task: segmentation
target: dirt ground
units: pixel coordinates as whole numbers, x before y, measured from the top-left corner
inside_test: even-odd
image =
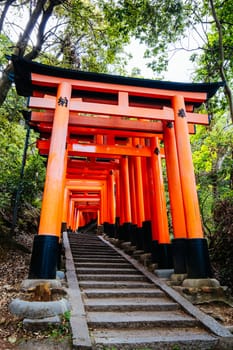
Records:
[[[22,326],[22,319],[14,316],[9,312],[8,307],[11,300],[21,295],[20,289],[20,285],[23,279],[27,278],[28,274],[28,269],[30,261],[30,255],[19,251],[3,249],[0,246],[0,350],[7,350],[15,349],[20,350],[45,350],[66,350],[71,349],[70,342],[70,335],[67,329],[63,332],[59,330],[54,330],[31,332],[24,330]],[[222,303],[201,304],[200,309],[216,319],[217,321],[226,326],[233,326],[233,308]],[[32,244],[32,237],[26,235],[18,237],[19,242],[31,248]]]
[[[8,306],[11,300],[21,296],[20,285],[23,280],[28,277],[28,270],[30,262],[30,254],[5,248],[0,247],[0,350],[9,350],[13,349],[22,350],[68,350],[70,348],[70,334],[63,334],[67,333],[67,329],[51,329],[45,332],[45,331],[30,332],[25,330],[22,325],[22,319],[11,314],[8,309]],[[22,244],[31,249],[33,236],[22,235],[16,239]]]

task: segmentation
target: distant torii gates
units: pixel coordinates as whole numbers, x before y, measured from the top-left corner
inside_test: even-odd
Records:
[[[96,217],[109,236],[132,242],[139,249],[152,253],[153,260],[157,262],[160,268],[174,267],[175,273],[187,273],[189,278],[205,278],[211,276],[207,244],[203,236],[189,137],[195,130],[195,124],[208,125],[208,115],[195,113],[195,109],[215,94],[221,83],[202,84],[180,83],[141,79],[70,70],[47,66],[13,57],[17,94],[30,97],[28,105],[31,110],[30,126],[41,134],[37,144],[40,154],[48,157],[46,177],[41,212],[39,231],[34,241],[29,277],[34,278],[56,278],[56,273],[58,249],[62,231],[65,227],[74,231]],[[171,224],[168,224],[168,215],[162,170],[163,158],[166,165],[166,179],[168,187]]]

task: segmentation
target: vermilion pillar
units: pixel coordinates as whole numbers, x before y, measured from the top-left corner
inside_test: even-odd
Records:
[[[109,173],[108,178],[108,221],[108,233],[110,237],[115,237],[115,216],[116,218],[115,209],[115,178],[113,170],[112,169]]]
[[[183,202],[181,185],[179,168],[177,152],[175,135],[174,128],[174,124],[171,122],[164,122],[164,138],[163,136],[164,145],[165,157],[167,173],[168,186],[170,201],[171,212],[173,229],[174,238],[187,238],[184,210]]]
[[[152,152],[151,161],[151,168],[154,186],[155,196],[155,200],[152,215],[156,216],[157,231],[158,237],[158,251],[157,249],[158,256],[158,260],[159,268],[170,268],[172,265],[172,261],[170,239],[168,227],[168,223],[166,203],[162,173],[162,169],[160,151],[160,146],[158,137],[154,137],[156,138],[151,138],[151,148]]]
[[[156,137],[151,139],[151,147],[152,151],[151,162],[151,167],[152,171],[153,181],[155,188],[155,198],[156,200],[154,204],[154,210],[153,215],[157,215],[157,223],[158,237],[159,243],[167,244],[170,243],[170,239],[168,227],[168,223],[166,203],[162,173],[162,169],[160,153],[160,148],[159,141],[158,137]]]
[[[67,170],[64,168],[66,149],[66,144],[69,116],[69,103],[72,87],[68,82],[62,82],[58,87],[55,111],[54,115],[49,154],[48,159],[45,184],[42,205],[39,229],[39,235],[35,237],[33,247],[29,277],[32,278],[56,278],[56,272],[58,249],[58,245],[61,229],[61,203],[63,195],[64,183],[64,172]]]
[[[120,171],[121,191],[120,198],[121,212],[119,234],[119,238],[125,240],[129,240],[130,238],[130,229],[132,221],[131,208],[130,192],[129,173],[128,157],[127,156],[123,156],[120,161],[120,167],[121,165]]]
[[[63,229],[66,230],[68,226],[68,217],[69,201],[69,191],[66,187],[64,190],[64,195],[63,208],[62,217]]]
[[[149,158],[147,158],[147,164],[148,182],[149,186],[150,190],[149,189],[151,208],[151,219],[152,237],[152,242],[158,242],[158,232],[157,225],[158,227],[157,220],[157,215],[154,215],[154,204],[156,200],[155,197],[155,187],[154,183],[153,178],[151,163],[151,159]]]
[[[121,191],[122,199],[124,203],[124,221],[129,223],[132,221],[131,216],[131,208],[130,195],[129,178],[128,159],[128,157],[124,156],[126,157],[122,157],[121,162],[121,172],[120,176],[122,177],[122,189]]]
[[[145,219],[144,202],[143,187],[142,172],[141,157],[134,157],[134,161],[135,181],[136,196],[137,210],[137,223],[138,227],[142,227],[142,224]],[[140,147],[140,143],[138,138],[134,138],[133,141],[133,145],[137,147]]]
[[[174,272],[177,274],[182,274],[186,273],[186,239],[187,235],[183,202],[182,191],[181,185],[179,168],[177,151],[175,135],[174,126],[174,122],[163,122],[163,129],[164,131],[163,136],[165,157],[167,173],[168,189],[170,201],[170,206],[174,239],[172,240],[173,254]]]
[[[186,116],[184,100],[182,96],[175,96],[173,99],[173,104],[175,119],[175,129],[177,150],[180,174],[180,178],[182,189],[185,214],[187,231],[188,238],[203,238],[203,233],[200,213],[194,171],[188,128],[187,120]]]
[[[151,252],[152,239],[151,218],[151,200],[149,183],[147,167],[147,158],[145,157],[141,157],[141,164],[142,174],[143,188],[144,210],[145,218],[144,216],[143,227],[143,250],[146,252]],[[146,139],[141,137],[140,142],[140,144],[143,148],[146,144]]]
[[[116,205],[116,216],[115,221],[116,227],[116,231],[117,233],[119,228],[120,222],[120,216],[121,212],[120,205],[120,179],[119,170],[118,168],[115,172],[115,187]]]
[[[115,222],[115,195],[114,190],[115,184],[114,173],[112,170],[109,172],[108,181],[108,214],[109,218],[108,221],[110,224],[114,224]]]
[[[101,208],[103,208],[103,223],[107,222],[108,220],[108,207],[106,205],[108,196],[107,198],[107,184],[105,180],[102,185],[102,198],[103,200]]]
[[[175,121],[175,131],[177,150],[181,184],[184,207],[187,232],[188,239],[187,244],[187,268],[188,276],[192,278],[204,278],[211,275],[209,261],[207,242],[203,237],[203,233],[200,213],[193,165],[191,149],[189,138],[188,126],[185,107],[184,98],[180,96],[174,96],[172,101],[173,105]]]
[[[143,227],[143,223],[145,219],[144,197],[143,188],[143,181],[142,166],[141,157],[137,156],[133,158],[134,164],[135,187],[136,205],[137,222],[136,237],[136,243],[137,249],[142,250],[143,250],[143,234],[144,236]],[[133,138],[133,145],[136,147],[141,147],[139,138]]]
[[[72,229],[72,225],[73,225],[72,221],[73,221],[74,212],[75,208],[74,209],[75,204],[71,197],[69,199],[69,206],[68,221],[68,226],[71,231]]]
[[[61,229],[61,235],[65,229],[66,231],[66,221],[64,221],[64,208],[66,197],[65,199],[65,195],[66,187],[65,189],[66,175],[67,164],[68,156],[68,152],[66,149],[64,157],[64,163],[63,180],[61,193],[60,208],[60,214],[58,218],[58,225],[60,225]],[[60,224],[59,222],[60,220]]]
[[[145,219],[143,223],[143,250],[148,253],[151,252],[152,238],[152,229],[151,214],[151,210],[153,205],[151,201],[151,195],[150,193],[151,189],[149,183],[149,174],[147,166],[148,166],[147,160],[146,156],[141,158],[142,169],[143,187],[144,201],[145,215]]]
[[[39,230],[39,234],[60,236],[60,229],[57,218],[60,217],[59,212],[63,189],[63,184],[64,170],[65,172],[64,166],[66,150],[66,143],[69,115],[69,107],[68,105],[71,93],[71,84],[64,82],[59,85],[57,95],[57,101],[54,116],[50,147],[48,159],[45,184],[42,203]],[[67,100],[67,105],[60,102],[63,99]]]
[[[135,157],[134,161],[135,175],[135,185],[136,193],[137,213],[137,223],[138,227],[142,227],[142,224],[145,219],[144,205],[143,186],[142,177],[141,158],[139,157]]]
[[[129,175],[130,191],[131,209],[132,222],[133,224],[137,224],[137,216],[136,199],[136,194],[135,183],[135,179],[134,164],[133,157],[129,157]]]

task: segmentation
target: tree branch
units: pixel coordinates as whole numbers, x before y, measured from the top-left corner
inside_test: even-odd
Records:
[[[31,60],[37,57],[40,53],[44,38],[44,30],[49,18],[50,17],[55,6],[60,5],[64,2],[60,0],[50,0],[48,5],[46,9],[47,0],[38,0],[30,18],[23,33],[19,37],[18,41],[14,50],[13,54],[20,56],[24,56],[31,34],[34,29],[39,18],[42,15],[37,35],[37,43],[30,53],[24,57]],[[10,61],[5,70],[3,71],[2,76],[0,80],[0,107],[5,100],[9,90],[11,88],[12,82],[9,78],[13,73],[13,65]]]
[[[47,9],[45,10],[43,10],[43,14],[39,26],[37,34],[37,41],[36,45],[29,54],[25,55],[25,59],[26,58],[30,60],[34,59],[38,56],[41,51],[42,46],[44,42],[44,34],[46,25],[50,17],[51,16],[56,2],[55,1],[51,1]]]
[[[15,0],[8,0],[10,1],[6,1],[4,8],[1,15],[0,22],[0,33],[2,32],[3,24],[7,13],[9,8],[11,5]]]
[[[25,52],[30,36],[37,22],[39,17],[41,14],[43,10],[43,6],[45,5],[46,1],[47,0],[38,0],[35,8],[30,18],[22,35],[20,35],[19,39],[16,46],[18,47],[18,54],[19,56],[23,56]]]

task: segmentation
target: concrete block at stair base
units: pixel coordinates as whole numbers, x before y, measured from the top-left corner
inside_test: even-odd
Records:
[[[58,326],[61,324],[61,320],[59,316],[52,316],[54,317],[50,317],[39,319],[35,319],[25,318],[23,321],[23,325],[24,329],[31,331],[46,330],[48,330],[49,327],[54,326]]]
[[[173,273],[170,277],[171,284],[174,285],[179,286],[177,285],[182,285],[182,284],[185,279],[187,279],[187,275],[186,273],[184,274],[179,274]]]
[[[123,249],[127,248],[126,249],[131,246],[131,242],[124,242],[121,244],[121,248]]]
[[[164,278],[169,279],[174,272],[174,269],[157,269],[153,272],[160,278]]]
[[[185,279],[182,284],[183,287],[190,288],[194,288],[211,287],[218,288],[220,287],[220,283],[215,279],[208,278],[205,278],[201,279]]]
[[[153,273],[158,267],[158,264],[154,263],[152,263],[148,265],[147,268],[149,271]]]
[[[125,252],[129,254],[133,254],[133,253],[136,249],[136,247],[134,246],[132,246],[131,242],[123,242],[120,246],[121,249],[125,251]]]
[[[25,291],[29,289],[33,288],[41,284],[47,283],[48,285],[49,283],[50,288],[61,288],[62,286],[61,281],[57,279],[26,279],[22,281],[21,286],[21,290]]]
[[[113,239],[112,238],[110,242],[110,240],[108,241],[117,247],[120,247],[122,242],[123,241],[118,240],[120,239],[114,238]]]
[[[215,279],[211,279],[206,278],[208,279],[185,279],[182,284],[183,290],[183,295],[191,302],[195,304],[199,303],[215,301],[224,301],[226,295],[225,291],[226,293],[225,287],[220,286],[219,282]]]
[[[13,300],[12,300],[10,304],[9,305],[9,309],[11,313],[20,317],[30,318],[33,319],[37,319],[55,316],[64,314],[65,312],[70,310],[70,306],[68,300],[64,298],[61,299],[56,301],[50,301],[46,302],[40,301],[27,301],[17,298]]]
[[[142,250],[135,250],[133,254],[133,256],[139,256],[143,254],[145,252]]]
[[[139,258],[140,262],[145,266],[147,266],[152,262],[151,253],[143,253],[145,254],[141,254]]]
[[[143,250],[134,250],[132,253],[133,258],[137,260],[139,260],[141,255],[145,253]]]

